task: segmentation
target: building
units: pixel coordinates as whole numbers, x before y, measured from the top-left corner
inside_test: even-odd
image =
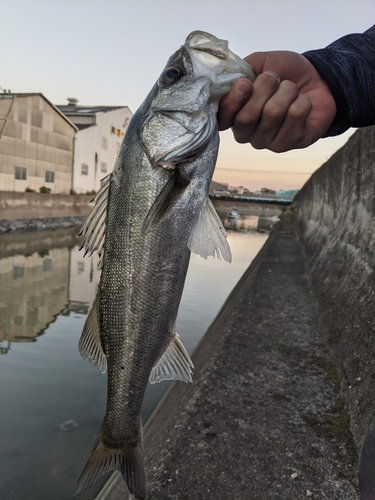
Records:
[[[260,192],[260,196],[263,197],[274,198],[276,195],[276,191],[268,188],[261,188]]]
[[[73,178],[72,189],[74,193],[85,193],[96,192],[100,187],[100,180],[113,170],[117,155],[126,129],[132,115],[130,109],[126,106],[86,106],[78,105],[78,99],[69,97],[67,105],[58,105],[59,110],[72,122],[77,126],[78,130],[75,138]]]
[[[0,95],[0,191],[24,191],[28,189],[39,192],[41,187],[49,188],[53,193],[69,194],[72,187],[73,151],[74,137],[77,127],[56,107],[40,93],[5,93]]]
[[[229,196],[230,194],[229,190],[227,185],[223,184],[221,184],[215,181],[211,181],[209,189],[209,195],[212,196]]]

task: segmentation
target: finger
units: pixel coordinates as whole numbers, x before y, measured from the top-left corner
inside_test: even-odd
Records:
[[[235,83],[230,92],[221,99],[218,114],[218,124],[219,130],[225,130],[231,127],[233,123],[233,120],[236,114],[243,106],[247,101],[251,95],[253,86],[251,81],[243,78],[241,78]]]
[[[264,105],[276,91],[278,89],[280,82],[279,76],[272,72],[266,72],[259,75],[254,82],[252,94],[245,104],[235,116],[232,127],[234,136],[236,141],[242,143],[249,142],[250,139],[261,117]]]
[[[319,137],[312,138],[309,128],[310,113],[312,109],[312,105],[310,100],[305,94],[300,94],[294,102],[290,106],[284,121],[277,134],[270,144],[268,148],[272,151],[280,153],[293,149],[303,148],[309,145]]]
[[[287,115],[289,109],[292,104],[298,97],[298,87],[293,83],[286,80],[282,82],[277,90],[265,104],[263,108],[261,117],[255,130],[250,140],[252,146],[256,149],[265,149],[271,143],[277,134]]]

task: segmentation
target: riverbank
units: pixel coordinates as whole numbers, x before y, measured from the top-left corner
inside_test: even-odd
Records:
[[[9,220],[0,220],[0,234],[11,233],[16,231],[21,232],[64,229],[83,225],[87,217],[83,216],[79,217],[74,217],[45,218],[31,219]]]
[[[272,498],[286,500],[306,497],[351,500],[357,498],[357,479],[358,457],[350,430],[349,419],[339,394],[340,381],[324,343],[325,327],[321,320],[320,308],[312,293],[306,272],[304,252],[290,223],[282,220],[231,294],[194,353],[193,360],[195,367],[193,384],[174,383],[145,426],[145,457],[149,500],[253,499],[260,500]],[[124,483],[115,472],[97,500],[116,500],[130,498]]]

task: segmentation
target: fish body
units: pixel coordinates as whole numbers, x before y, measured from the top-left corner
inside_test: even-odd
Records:
[[[221,223],[207,197],[219,147],[216,116],[220,97],[226,93],[235,79],[244,76],[252,79],[255,75],[250,67],[228,49],[227,43],[203,32],[192,32],[182,47],[170,58],[158,81],[131,120],[124,138],[114,170],[106,179],[95,199],[96,204],[82,231],[86,253],[99,252],[102,271],[97,296],[86,322],[79,345],[82,356],[108,373],[107,410],[90,458],[79,480],[76,495],[91,485],[97,478],[114,469],[120,470],[131,492],[139,499],[146,499],[146,484],[143,462],[141,408],[148,380],[155,382],[175,379],[187,382],[192,381],[192,363],[174,328],[188,266],[191,249],[205,257],[216,254],[230,260],[230,252]]]

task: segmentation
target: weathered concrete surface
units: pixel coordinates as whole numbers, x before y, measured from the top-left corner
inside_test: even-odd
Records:
[[[366,434],[375,415],[375,285],[375,175],[375,127],[358,130],[343,148],[316,172],[297,196],[297,218],[300,237],[306,249],[308,267],[313,287],[319,298],[324,320],[327,325],[327,333],[325,337],[341,378],[341,391],[350,415],[352,432],[358,453],[360,453]]]
[[[357,499],[357,456],[349,428],[349,421],[338,392],[339,379],[322,340],[325,334],[321,321],[321,312],[310,290],[302,248],[293,233],[291,224],[283,222],[276,229],[232,293],[215,321],[194,353],[193,360],[196,367],[193,384],[175,384],[153,414],[145,429],[145,458],[148,481],[148,500],[236,499],[240,500],[301,499],[312,495],[315,499],[352,500]],[[116,473],[98,498],[109,500],[129,499],[129,495],[123,482]]]
[[[89,201],[94,197],[91,195],[72,195],[54,194],[26,193],[0,191],[0,220],[17,220],[24,219],[53,218],[83,216],[87,216],[92,208]]]

